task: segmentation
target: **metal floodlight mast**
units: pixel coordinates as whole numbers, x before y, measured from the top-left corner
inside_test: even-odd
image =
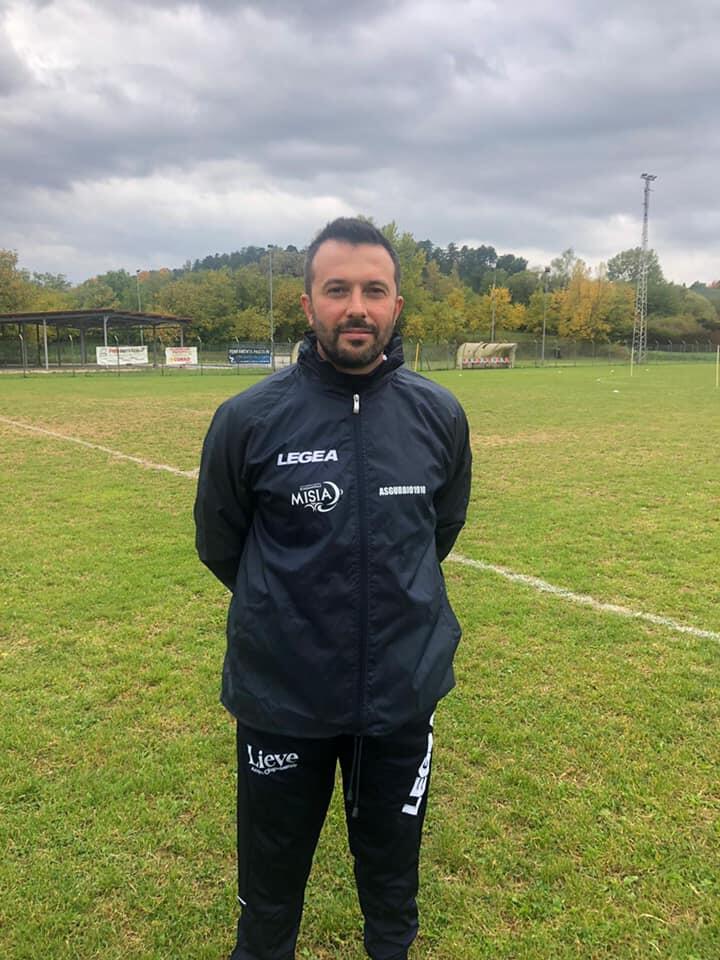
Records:
[[[631,356],[631,364],[647,362],[647,285],[648,263],[648,221],[650,185],[658,176],[648,173],[642,173],[641,178],[645,181],[644,194],[644,205],[641,253],[637,280],[633,336]]]

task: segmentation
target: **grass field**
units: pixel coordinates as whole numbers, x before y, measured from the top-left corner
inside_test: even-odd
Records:
[[[572,958],[717,960],[720,955],[720,479],[720,398],[710,366],[664,366],[635,370],[605,367],[436,374],[463,401],[472,424],[475,466],[469,522],[456,548],[460,556],[533,576],[559,587],[706,631],[704,637],[583,605],[451,560],[444,565],[451,598],[464,626],[456,689],[438,710],[435,770],[423,852],[422,931],[412,955],[419,960],[563,960]],[[235,913],[233,726],[217,703],[227,596],[193,556],[192,479],[7,423],[7,419],[192,472],[210,416],[220,400],[253,381],[245,376],[129,376],[0,377],[2,537],[0,555],[0,956],[9,960],[224,960],[231,946]],[[312,871],[298,955],[306,960],[360,960],[360,926],[337,796]]]

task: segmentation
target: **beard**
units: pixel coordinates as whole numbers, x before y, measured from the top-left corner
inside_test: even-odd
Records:
[[[389,329],[386,335],[381,335],[376,326],[358,321],[353,321],[328,330],[315,319],[313,328],[324,356],[337,368],[352,370],[369,366],[382,354],[394,331],[394,325]],[[371,338],[364,337],[353,344],[351,333],[356,330],[371,333]],[[346,334],[345,340],[350,342],[350,346],[341,346],[340,336]]]

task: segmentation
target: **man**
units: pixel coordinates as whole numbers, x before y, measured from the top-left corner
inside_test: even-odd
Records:
[[[239,898],[242,908],[233,960],[293,960],[311,860],[333,790],[336,764],[341,763],[349,837],[369,956],[375,960],[404,960],[417,931],[418,857],[432,753],[432,717],[436,702],[454,686],[452,658],[461,633],[448,602],[440,566],[464,523],[469,491],[470,463],[467,421],[452,394],[402,367],[402,346],[394,330],[402,308],[397,255],[384,236],[367,221],[341,218],[327,225],[307,250],[303,308],[311,327],[296,363],[224,403],[215,415],[204,444],[195,511],[199,557],[232,592],[221,700],[237,720]]]

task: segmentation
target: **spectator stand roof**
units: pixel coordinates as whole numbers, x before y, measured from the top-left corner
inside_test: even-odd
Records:
[[[108,329],[112,327],[119,328],[152,328],[173,326],[179,328],[182,344],[184,329],[192,322],[191,318],[149,313],[123,311],[111,309],[86,309],[82,310],[36,312],[21,312],[0,314],[0,328],[13,324],[18,325],[18,331],[28,325],[43,325],[44,363],[46,370],[49,366],[47,340],[47,326],[54,327],[58,332],[61,327],[79,331],[80,337],[82,363],[86,362],[84,335],[90,330],[103,330],[104,344],[108,345]]]

